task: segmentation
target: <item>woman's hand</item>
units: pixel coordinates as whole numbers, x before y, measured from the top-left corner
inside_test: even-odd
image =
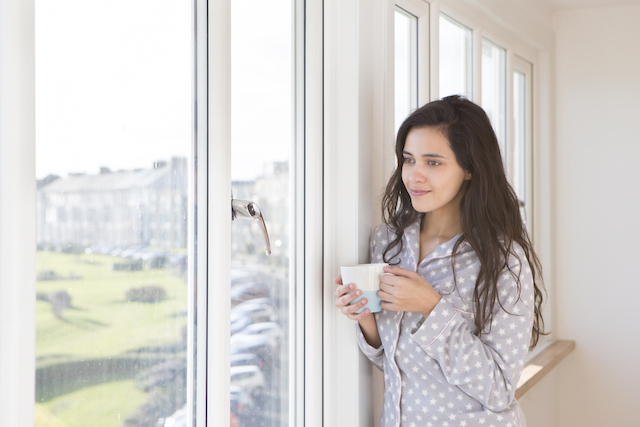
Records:
[[[349,284],[343,285],[341,275],[333,281],[338,285],[335,292],[335,304],[338,309],[350,319],[358,321],[365,340],[374,348],[378,348],[382,345],[375,318],[371,313],[369,309],[365,309],[360,313],[354,313],[363,307],[367,303],[367,299],[363,298],[355,304],[350,305],[349,303],[357,298],[361,295],[361,290],[357,289],[354,284]]]
[[[381,283],[378,295],[382,300],[381,307],[388,310],[399,311],[414,312],[421,313],[426,319],[442,297],[428,282],[417,273],[398,267],[385,267],[384,272],[392,274],[384,274],[380,276]]]
[[[338,286],[334,294],[335,296],[335,306],[350,319],[360,321],[368,317],[371,313],[368,308],[359,313],[354,313],[363,307],[367,303],[367,299],[363,298],[355,304],[350,305],[350,302],[358,298],[362,293],[362,291],[356,288],[354,284],[349,284],[343,285],[341,275],[333,280]]]

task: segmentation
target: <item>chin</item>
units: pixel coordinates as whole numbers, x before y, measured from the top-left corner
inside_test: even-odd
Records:
[[[413,209],[419,213],[427,213],[433,210],[431,207],[423,203],[416,203],[412,202],[412,205]]]

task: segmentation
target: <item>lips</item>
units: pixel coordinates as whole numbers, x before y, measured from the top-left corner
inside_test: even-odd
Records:
[[[409,193],[411,194],[409,195],[416,197],[423,196],[429,193],[430,193],[430,191],[424,190],[414,189],[410,189]]]

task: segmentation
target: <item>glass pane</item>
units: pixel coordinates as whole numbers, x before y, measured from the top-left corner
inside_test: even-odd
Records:
[[[238,420],[240,426],[289,426],[290,391],[289,384],[292,373],[290,328],[293,310],[292,275],[293,267],[292,174],[295,169],[292,163],[293,107],[293,5],[289,2],[239,1],[233,0],[231,14],[231,63],[232,189],[234,198],[257,203],[263,215],[271,244],[271,255],[265,254],[265,236],[258,221],[238,218],[232,223],[231,272],[231,392],[230,401],[232,420]]]
[[[513,76],[514,94],[513,104],[514,106],[514,151],[513,155],[514,185],[514,189],[518,197],[523,203],[527,200],[526,187],[526,140],[527,125],[526,120],[526,76],[521,72],[515,71]]]
[[[193,160],[191,149],[192,60],[190,4],[183,2],[104,0],[36,0],[36,83],[37,137],[36,168],[38,183],[36,346],[36,425],[95,426],[173,426],[186,402],[187,348],[188,278],[187,220],[193,215],[189,203],[188,171]]]
[[[482,105],[490,119],[497,136],[504,161],[506,157],[506,50],[496,45],[487,39],[483,39],[482,50]]]
[[[417,17],[409,14],[403,10],[396,8],[395,13],[395,85],[395,134],[404,120],[413,110],[417,108],[417,77],[418,73],[417,66]]]
[[[465,96],[471,99],[473,94],[472,81],[472,30],[447,16],[441,13],[439,21],[439,34],[440,38],[439,47],[439,93],[441,98],[450,95],[457,94]]]

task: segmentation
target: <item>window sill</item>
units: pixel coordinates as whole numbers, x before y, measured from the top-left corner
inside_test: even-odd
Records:
[[[559,340],[554,342],[542,351],[526,364],[524,368],[516,389],[515,398],[518,399],[545,376],[561,361],[575,349],[575,341]]]

